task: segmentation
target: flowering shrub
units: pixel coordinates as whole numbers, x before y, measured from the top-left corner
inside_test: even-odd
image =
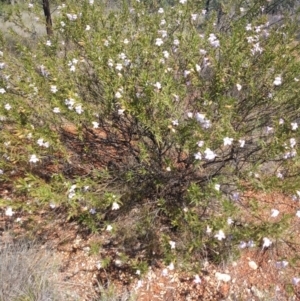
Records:
[[[69,218],[77,218],[95,231],[108,231],[125,240],[131,235],[149,250],[149,255],[162,255],[170,262],[175,260],[179,253],[189,259],[191,254],[208,257],[215,260],[223,259],[233,247],[259,245],[265,249],[286,230],[287,218],[283,218],[280,228],[271,221],[267,227],[256,219],[260,209],[254,206],[250,208],[253,219],[245,223],[241,212],[243,190],[281,187],[293,194],[297,189],[296,183],[287,180],[299,174],[298,138],[300,74],[296,25],[291,16],[283,16],[281,22],[271,23],[262,12],[261,4],[268,5],[268,1],[261,1],[246,9],[225,5],[221,20],[212,11],[207,17],[203,1],[174,1],[174,6],[148,6],[147,1],[137,1],[108,9],[105,2],[83,1],[61,4],[54,19],[54,35],[41,37],[34,45],[25,46],[17,41],[13,54],[5,47],[5,35],[1,35],[0,81],[1,149],[2,159],[0,163],[2,181],[13,182],[15,191],[34,200],[27,209],[23,204],[9,204],[11,210],[26,209],[31,211],[42,206],[65,207]],[[132,219],[129,233],[116,223],[131,215],[138,211],[138,217]],[[35,6],[29,5],[28,10],[33,17],[40,13]],[[272,215],[277,216],[279,212],[272,210]]]

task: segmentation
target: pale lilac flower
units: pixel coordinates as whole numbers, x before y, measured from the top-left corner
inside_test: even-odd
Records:
[[[2,94],[6,93],[5,89],[4,88],[0,88],[0,94]]]
[[[95,128],[95,129],[99,127],[99,123],[95,121],[92,122],[93,128]]]
[[[220,241],[226,238],[225,234],[224,234],[223,230],[219,230],[218,232],[214,237],[218,239]]]
[[[75,108],[75,111],[78,113],[76,114],[80,114],[79,115],[83,113],[84,110],[83,109],[81,105],[77,105]]]
[[[216,34],[209,34],[209,36],[208,40],[212,46],[216,48],[220,46],[220,42],[219,41],[215,35]]]
[[[56,85],[51,85],[50,87],[50,91],[55,94],[58,90]]]
[[[167,270],[166,268],[162,270],[162,276],[165,276],[165,278],[168,274],[168,268]]]
[[[113,202],[112,207],[111,211],[112,210],[117,210],[121,207],[120,206],[117,202]]]
[[[206,148],[205,152],[204,150],[205,155],[205,159],[210,160],[214,160],[216,157],[217,156],[215,152],[213,152],[210,148]]]
[[[93,215],[96,214],[96,210],[93,208],[92,207],[89,211],[89,213]]]
[[[293,285],[298,285],[299,281],[300,283],[300,278],[296,277],[293,277],[292,282]]]
[[[201,49],[199,50],[200,54],[205,55],[207,54],[207,51],[203,49]]]
[[[280,212],[278,211],[280,210],[275,209],[271,209],[271,217],[275,217],[274,218],[278,216]]]
[[[281,172],[277,172],[276,177],[280,179],[283,179],[284,177],[282,173]]]
[[[173,44],[176,46],[178,46],[180,43],[178,39],[174,39]]]
[[[32,163],[37,163],[39,160],[35,154],[34,154],[30,156],[29,162]]]
[[[56,108],[53,108],[53,112],[56,113],[60,113],[60,109],[58,107],[54,107]]]
[[[169,241],[169,242],[171,249],[175,249],[176,244],[177,243],[173,241]]]
[[[192,281],[196,284],[200,284],[201,282],[201,280],[198,274],[194,276],[194,281]]]
[[[71,21],[75,21],[77,19],[77,15],[75,14],[66,14],[67,18]]]
[[[4,107],[7,111],[11,110],[12,107],[11,106],[8,102],[7,105],[6,103]]]
[[[278,269],[282,269],[287,267],[289,263],[287,261],[283,260],[284,261],[278,261],[276,262],[276,266]]]
[[[201,160],[202,158],[202,156],[200,152],[198,152],[194,154],[195,160]]]
[[[231,145],[234,139],[233,138],[225,137],[224,139],[223,137],[223,142],[224,146]]]
[[[275,86],[278,86],[282,84],[282,79],[279,75],[278,77],[275,77],[275,79],[273,83]]]
[[[204,141],[202,140],[200,141],[198,141],[197,144],[198,147],[203,147],[204,145]]]
[[[298,126],[297,122],[292,122],[294,123],[291,123],[292,130],[297,130]]]
[[[272,242],[269,238],[265,237],[263,239],[263,243],[262,247],[263,249],[266,248],[270,247],[272,244]]]
[[[157,38],[155,42],[156,47],[157,46],[161,46],[163,44],[163,40],[161,38]]]
[[[247,243],[243,241],[242,240],[239,244],[239,248],[241,249],[245,249],[247,247]]]

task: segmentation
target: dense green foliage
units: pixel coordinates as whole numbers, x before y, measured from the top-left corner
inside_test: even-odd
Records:
[[[13,183],[15,194],[34,200],[28,205],[2,200],[2,204],[17,210],[33,211],[42,207],[63,208],[69,217],[81,222],[94,231],[109,231],[130,250],[137,243],[147,250],[148,259],[154,254],[164,257],[167,262],[176,261],[179,255],[188,263],[192,256],[207,257],[220,262],[243,241],[254,241],[258,246],[266,236],[275,239],[287,232],[288,216],[284,216],[278,224],[257,220],[261,208],[251,207],[250,217],[246,222],[242,214],[243,205],[242,194],[249,186],[260,189],[281,188],[294,195],[299,186],[288,178],[299,176],[299,157],[297,153],[299,110],[299,69],[296,17],[282,15],[280,22],[270,23],[267,15],[261,13],[264,1],[257,1],[251,6],[240,7],[239,1],[223,1],[221,16],[217,10],[205,11],[206,1],[180,1],[162,7],[155,2],[139,1],[124,2],[108,9],[105,2],[71,1],[58,7],[54,20],[54,35],[25,38],[13,32],[1,34],[0,107],[1,122],[0,153],[1,182]],[[34,19],[44,20],[39,6],[28,6],[27,13]],[[21,23],[23,32],[30,32],[26,25]]]

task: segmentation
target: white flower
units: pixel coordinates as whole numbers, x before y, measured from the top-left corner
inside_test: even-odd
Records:
[[[247,25],[245,29],[247,30],[245,31],[248,31],[252,30],[252,27],[250,23],[248,24]]]
[[[227,224],[230,225],[232,225],[234,221],[233,222],[232,218],[228,218],[227,220]]]
[[[175,245],[177,244],[173,241],[169,241],[169,242],[171,249],[175,249]]]
[[[266,248],[270,247],[272,244],[272,242],[269,238],[265,237],[263,239],[263,243],[262,247],[263,249]]]
[[[300,210],[297,210],[296,215],[299,219],[300,217]]]
[[[124,113],[125,109],[118,109],[118,115],[124,115]]]
[[[250,240],[249,242],[248,240],[247,247],[251,248],[256,246],[255,245],[255,244],[253,240]]]
[[[71,72],[75,72],[76,70],[76,69],[75,65],[71,65],[70,70]]]
[[[121,207],[120,206],[117,202],[113,202],[112,206],[112,210],[117,210]]]
[[[294,148],[296,144],[296,139],[294,138],[290,138],[290,144],[291,148]]]
[[[279,214],[280,213],[279,210],[275,209],[271,209],[271,217],[277,217]]]
[[[95,128],[95,129],[99,127],[99,123],[95,121],[92,122],[93,128]]]
[[[241,149],[242,148],[243,148],[245,144],[245,140],[244,139],[240,139],[239,141]]]
[[[279,125],[280,125],[284,124],[284,120],[285,119],[281,118],[279,120]]]
[[[51,85],[50,89],[52,93],[56,93],[58,90],[56,85]]]
[[[208,40],[212,46],[216,48],[220,46],[220,42],[219,41],[215,35],[216,34],[210,34]]]
[[[193,282],[197,284],[200,284],[201,282],[201,280],[198,274],[197,273],[194,277],[194,281]]]
[[[200,72],[201,70],[201,69],[200,65],[196,64],[195,67],[197,72]]]
[[[221,185],[219,184],[215,184],[214,186],[215,190],[220,191],[220,189]]]
[[[187,116],[188,118],[192,118],[193,117],[193,113],[191,112],[187,112]]]
[[[210,234],[212,232],[212,228],[208,225],[207,224],[206,230],[206,234]]]
[[[12,209],[11,207],[7,207],[6,212],[5,210],[5,215],[7,216],[11,216],[10,217],[15,213]]]
[[[195,160],[201,160],[202,158],[202,156],[200,152],[198,152],[194,154]]]
[[[218,232],[214,237],[221,241],[222,240],[226,238],[225,234],[224,234],[223,230],[219,230]]]
[[[159,8],[158,13],[163,14],[164,13],[164,9],[163,8]]]
[[[156,82],[154,85],[155,88],[160,89],[161,89],[162,86],[161,86],[160,82]]]
[[[205,159],[210,160],[214,160],[216,157],[217,156],[215,152],[213,152],[210,148],[206,148],[205,152],[204,150],[205,155]]]
[[[119,71],[121,71],[123,68],[122,64],[118,63],[117,63],[115,68]]]
[[[197,20],[198,14],[191,14],[191,17],[192,21],[196,21]]]
[[[234,139],[233,138],[225,137],[224,139],[223,137],[224,145],[224,146],[231,145]]]
[[[116,91],[115,97],[118,98],[118,99],[122,97],[121,93],[118,91],[117,93]]]
[[[3,175],[4,173],[4,172],[1,168],[0,170],[0,175]]]
[[[108,232],[112,231],[113,227],[111,225],[107,225],[106,230],[106,231],[110,231]]]
[[[89,31],[91,29],[90,25],[86,25],[86,29],[84,30]]]
[[[125,45],[129,44],[129,41],[126,37],[123,42]]]
[[[54,113],[60,113],[60,109],[57,107],[56,106],[53,110]]]
[[[297,122],[292,122],[294,123],[291,123],[292,130],[297,130],[298,126]]]
[[[52,44],[50,40],[47,40],[46,45],[47,46],[51,46]]]
[[[39,160],[35,154],[34,154],[30,156],[29,162],[32,163],[37,163]]]
[[[0,88],[0,94],[2,94],[6,93],[5,89],[4,88]]]
[[[275,77],[275,79],[273,83],[275,86],[278,86],[282,84],[282,79],[279,75],[278,77]]]
[[[94,0],[89,0],[89,4],[92,5],[94,4]]]
[[[188,1],[186,0],[179,0],[179,3],[184,4]]]
[[[8,111],[12,108],[10,104],[8,103],[6,104],[5,104],[4,108]]]
[[[174,270],[174,264],[171,262],[167,268],[170,270]]]
[[[243,87],[239,84],[236,84],[236,87],[239,92],[242,88]]]
[[[33,3],[29,3],[28,6],[28,8],[33,8]]]
[[[84,110],[83,110],[81,105],[77,105],[75,108],[75,110],[77,113],[78,114],[82,114]]]
[[[160,46],[163,44],[163,40],[161,38],[157,38],[155,42],[155,45]]]

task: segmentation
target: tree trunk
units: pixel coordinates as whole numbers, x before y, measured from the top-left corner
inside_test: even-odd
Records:
[[[51,36],[53,33],[52,25],[52,21],[50,7],[49,0],[42,0],[43,2],[43,7],[44,13],[46,20],[46,31],[48,36]]]

